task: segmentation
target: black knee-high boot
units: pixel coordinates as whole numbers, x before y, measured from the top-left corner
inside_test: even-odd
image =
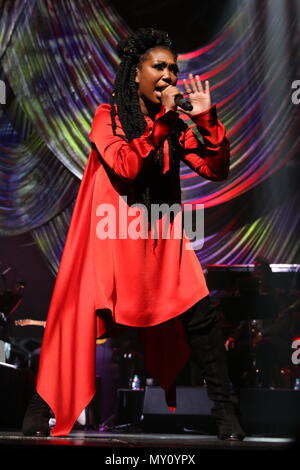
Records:
[[[51,416],[51,410],[47,403],[36,393],[35,393],[31,399],[28,406],[23,420],[22,431],[23,435],[28,436],[45,437],[50,435],[49,420]]]
[[[228,374],[227,357],[224,342],[223,334],[214,310],[211,305],[209,297],[199,302],[191,309],[182,315],[182,319],[191,349],[192,358],[198,365],[206,382],[208,395],[214,404],[212,409],[212,413],[215,418],[218,429],[218,437],[223,440],[242,440],[245,436],[237,417],[235,408],[230,395],[230,383]]]

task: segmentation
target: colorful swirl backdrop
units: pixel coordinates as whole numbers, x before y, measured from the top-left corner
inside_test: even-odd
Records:
[[[0,0],[0,78],[6,85],[7,103],[0,106],[0,235],[15,235],[30,231],[53,273],[57,271],[76,195],[90,149],[88,135],[95,110],[99,104],[108,100],[118,63],[116,44],[131,31],[107,0]],[[205,239],[193,243],[202,264],[234,264],[251,263],[258,254],[268,257],[271,263],[300,263],[300,193],[299,188],[300,106],[292,103],[292,82],[300,77],[299,41],[300,8],[298,0],[247,1],[238,3],[228,20],[208,44],[188,53],[179,54],[179,86],[188,71],[210,80],[213,98],[220,118],[226,126],[230,140],[232,157],[230,177],[224,182],[210,182],[202,179],[183,165],[181,171],[184,203],[204,204]]]

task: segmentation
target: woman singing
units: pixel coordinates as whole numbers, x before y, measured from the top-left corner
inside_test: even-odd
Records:
[[[213,402],[212,414],[216,417],[219,439],[243,440],[244,436],[230,398],[226,356],[222,334],[210,298],[201,266],[191,246],[182,223],[182,211],[170,209],[181,207],[180,174],[180,162],[185,163],[199,175],[213,181],[223,180],[228,176],[230,154],[224,126],[217,118],[216,108],[211,102],[208,80],[203,88],[200,78],[191,74],[183,84],[193,109],[188,111],[181,108],[177,100],[180,90],[176,87],[178,70],[176,53],[167,33],[149,28],[142,28],[119,44],[118,51],[121,59],[110,103],[100,105],[96,111],[90,135],[92,148],[79,191],[47,319],[41,354],[37,390],[28,408],[23,425],[25,435],[49,435],[49,406],[56,417],[56,427],[50,432],[53,436],[67,434],[94,394],[95,358],[96,337],[108,335],[124,327],[136,327],[144,344],[145,367],[165,390],[168,406],[175,406],[174,386],[177,375],[190,356],[200,365],[207,386],[208,395]],[[184,113],[192,120],[203,137],[203,143],[198,139],[192,129],[178,116]],[[163,213],[152,212],[157,205],[165,207]],[[138,208],[144,213],[142,218],[137,218]]]

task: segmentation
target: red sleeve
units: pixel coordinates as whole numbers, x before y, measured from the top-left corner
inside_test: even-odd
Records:
[[[164,109],[157,115],[152,127],[148,126],[143,135],[129,142],[125,140],[124,132],[117,121],[116,135],[113,134],[110,110],[110,105],[104,104],[97,108],[89,136],[91,140],[96,146],[100,154],[107,164],[120,177],[131,180],[135,179],[142,168],[143,160],[156,153],[174,125],[177,121],[178,117],[177,113],[170,112],[165,113]]]
[[[204,112],[192,117],[203,138],[204,144],[199,141],[191,128],[188,128],[184,137],[184,154],[181,160],[197,173],[207,179],[217,181],[225,179],[228,175],[229,170],[230,150],[229,142],[226,136],[225,126],[217,119],[216,106],[214,105]]]

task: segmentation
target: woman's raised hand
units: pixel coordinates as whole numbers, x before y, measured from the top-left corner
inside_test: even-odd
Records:
[[[211,107],[211,100],[210,89],[208,80],[205,81],[205,88],[203,88],[199,75],[194,76],[191,72],[189,75],[189,84],[186,79],[183,79],[184,89],[185,87],[185,93],[189,95],[189,99],[193,107],[193,111],[186,111],[180,108],[177,109],[190,116],[196,115],[200,113],[205,111]]]

